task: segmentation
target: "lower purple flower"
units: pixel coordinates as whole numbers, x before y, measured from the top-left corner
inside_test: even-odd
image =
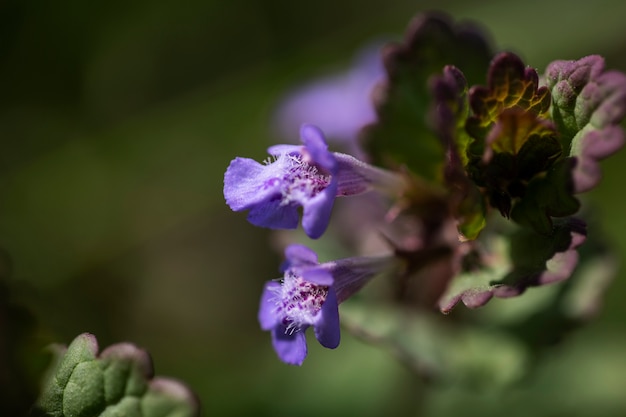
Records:
[[[306,330],[312,326],[316,337],[322,346],[333,349],[339,345],[340,335],[338,304],[348,298],[374,277],[392,264],[394,257],[384,257],[378,258],[360,257],[350,258],[319,264],[315,252],[303,245],[291,245],[285,249],[286,260],[281,269],[284,273],[283,280],[266,282],[261,301],[258,317],[262,330],[271,331],[273,346],[280,359],[287,364],[301,365],[307,355]]]

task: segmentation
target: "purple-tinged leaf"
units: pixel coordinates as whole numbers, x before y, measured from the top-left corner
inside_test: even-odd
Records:
[[[383,51],[383,59],[388,75],[387,81],[379,85],[375,91],[374,98],[378,121],[364,129],[361,135],[365,146],[375,164],[391,168],[406,166],[412,173],[430,181],[441,182],[445,155],[445,146],[434,132],[428,117],[432,101],[428,83],[430,77],[439,73],[447,65],[454,65],[462,70],[470,81],[478,80],[485,72],[492,54],[489,44],[480,30],[470,25],[453,23],[447,16],[439,14],[418,15],[410,24],[403,43],[388,45]]]
[[[582,221],[572,218],[555,220],[551,235],[539,234],[530,229],[518,228],[508,233],[483,233],[477,242],[481,245],[476,247],[479,261],[465,272],[459,274],[451,282],[445,294],[439,301],[439,308],[444,313],[448,313],[460,301],[470,308],[480,307],[488,302],[493,296],[505,298],[520,295],[529,287],[555,283],[569,278],[577,264],[578,258],[577,248],[586,240],[586,226]]]
[[[468,163],[468,148],[472,139],[468,134],[465,128],[466,120],[469,114],[468,90],[467,83],[463,74],[459,69],[453,66],[445,66],[441,76],[432,77],[430,85],[434,101],[431,113],[435,128],[445,147],[446,157],[444,172],[445,183],[450,192],[449,204],[451,213],[458,223],[458,229],[465,239],[470,240],[475,239],[486,224],[486,209],[483,197],[479,190],[466,174],[465,167]]]
[[[593,54],[576,61],[555,61],[548,66],[545,77],[548,87],[552,91],[553,101],[551,114],[561,133],[561,141],[565,152],[578,160],[573,173],[575,191],[579,193],[588,191],[597,185],[601,178],[601,174],[598,162],[620,149],[624,143],[624,133],[619,125],[626,113],[626,75],[617,71],[604,71],[604,58]]]
[[[490,65],[487,80],[487,86],[475,86],[470,89],[470,103],[473,115],[467,122],[467,129],[471,136],[479,140],[484,139],[491,126],[495,123],[498,117],[504,110],[514,108],[540,116],[546,115],[550,105],[550,97],[549,90],[545,87],[539,87],[538,75],[534,69],[525,66],[519,57],[511,53],[501,53],[494,58]]]
[[[405,364],[411,371],[427,379],[446,383],[470,385],[473,389],[478,386],[483,388],[505,386],[518,381],[527,371],[529,363],[528,351],[513,338],[503,333],[497,333],[475,326],[469,326],[454,322],[424,309],[409,309],[395,305],[368,303],[358,300],[352,300],[342,306],[342,326],[354,336],[385,350]]]

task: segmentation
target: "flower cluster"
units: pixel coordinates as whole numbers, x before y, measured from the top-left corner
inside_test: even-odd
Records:
[[[335,198],[362,194],[377,187],[392,192],[400,192],[405,183],[402,176],[374,167],[349,155],[329,151],[323,134],[317,127],[305,124],[300,130],[302,145],[274,145],[267,150],[273,158],[262,164],[247,158],[237,158],[231,162],[224,176],[224,195],[227,203],[233,211],[248,210],[248,220],[254,225],[276,229],[292,229],[297,227],[300,207],[302,209],[302,228],[311,239],[318,239],[328,226]],[[337,306],[360,288],[388,263],[376,258],[348,258],[318,265],[316,253],[304,246],[292,245],[286,249],[286,262],[283,267],[284,277],[280,282],[272,281],[267,284],[262,297],[259,318],[263,330],[271,330],[274,348],[283,362],[300,365],[306,356],[305,330],[312,325],[318,340],[324,347],[335,348],[339,342],[339,320]]]
[[[604,59],[594,55],[575,61],[554,61],[542,76],[511,52],[496,53],[477,27],[454,24],[446,15],[421,15],[412,21],[404,41],[384,47],[381,59],[363,61],[368,68],[351,69],[349,74],[369,74],[360,81],[336,87],[339,77],[317,83],[289,99],[280,112],[281,117],[316,120],[362,159],[329,150],[322,129],[306,123],[300,128],[301,145],[274,145],[267,150],[271,157],[263,164],[247,158],[237,158],[230,163],[224,178],[224,198],[232,211],[247,211],[250,224],[275,229],[296,229],[302,212],[302,228],[309,238],[318,239],[327,231],[332,213],[356,220],[342,232],[354,235],[354,227],[367,228],[375,223],[379,250],[392,253],[381,257],[356,256],[319,264],[316,253],[302,245],[288,245],[282,279],[266,283],[258,316],[262,328],[272,333],[273,346],[283,362],[300,365],[307,354],[305,330],[313,326],[317,340],[328,349],[339,346],[339,304],[357,292],[374,276],[393,270],[391,302],[448,312],[460,301],[472,309],[486,304],[493,296],[504,298],[522,294],[527,288],[567,280],[583,260],[577,251],[588,235],[578,195],[596,186],[600,179],[599,161],[617,151],[625,141],[620,124],[626,114],[626,74],[604,70]],[[377,198],[335,208],[335,198],[358,196],[375,189]],[[374,104],[362,103],[343,112],[339,94],[349,103],[371,95]],[[327,99],[332,112],[321,111]],[[587,257],[601,256],[589,250]]]

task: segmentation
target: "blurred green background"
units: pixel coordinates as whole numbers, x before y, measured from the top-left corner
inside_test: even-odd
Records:
[[[0,245],[9,253],[13,266],[11,285],[14,297],[32,310],[48,338],[66,344],[85,330],[96,334],[102,347],[127,339],[152,352],[157,374],[182,379],[199,395],[205,416],[367,416],[390,415],[424,416],[471,415],[545,416],[626,415],[626,283],[622,272],[610,289],[598,319],[553,349],[535,373],[511,390],[489,392],[422,382],[385,352],[357,341],[344,332],[341,348],[332,352],[310,343],[310,355],[302,368],[288,367],[276,359],[268,335],[257,327],[256,312],[263,281],[277,277],[280,257],[270,245],[270,232],[248,225],[243,214],[232,213],[223,202],[222,181],[225,168],[236,155],[264,159],[266,147],[273,143],[270,117],[280,97],[298,83],[348,67],[357,48],[381,36],[399,38],[414,13],[437,8],[455,17],[477,19],[492,33],[496,46],[516,52],[541,72],[552,59],[575,59],[595,52],[606,56],[608,67],[626,70],[626,3],[618,0],[570,1],[435,1],[321,0],[314,2],[234,0],[85,1],[69,0],[58,2],[5,0],[0,7]],[[626,200],[623,196],[626,151],[604,162],[605,180],[590,196],[619,255],[626,251]]]

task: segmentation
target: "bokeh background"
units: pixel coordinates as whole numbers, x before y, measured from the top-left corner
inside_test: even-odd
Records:
[[[152,352],[157,374],[184,380],[200,398],[204,416],[445,416],[449,415],[518,416],[626,415],[626,278],[622,270],[607,294],[605,305],[595,321],[554,348],[530,377],[506,390],[478,390],[426,382],[414,376],[389,354],[344,334],[340,349],[331,352],[311,343],[310,355],[302,368],[287,367],[276,358],[267,335],[258,328],[256,312],[263,281],[276,277],[280,256],[272,247],[269,232],[249,225],[242,214],[231,213],[222,200],[222,178],[227,164],[237,155],[263,159],[266,147],[274,142],[271,117],[281,97],[301,82],[347,68],[359,47],[382,37],[399,39],[412,15],[423,10],[440,9],[459,19],[477,19],[492,33],[496,46],[516,52],[541,72],[552,59],[574,59],[593,53],[605,55],[609,67],[626,70],[626,3],[618,0],[436,1],[330,0],[303,2],[280,0],[39,1],[6,0],[0,4],[0,242],[12,262],[10,287],[14,298],[33,312],[45,337],[65,344],[84,331],[95,333],[102,346],[129,340]],[[589,196],[619,257],[626,252],[626,200],[623,189],[626,163],[626,151],[604,162],[605,181]]]

